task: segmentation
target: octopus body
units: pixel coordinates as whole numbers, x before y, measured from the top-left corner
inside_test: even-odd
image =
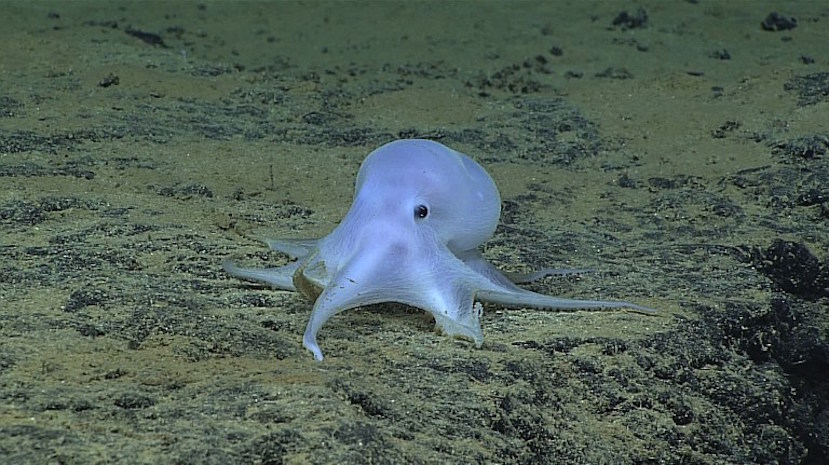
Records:
[[[320,239],[275,239],[266,241],[270,247],[297,259],[285,266],[267,269],[240,268],[228,262],[223,265],[227,273],[238,278],[265,282],[278,289],[302,292],[315,303],[303,337],[303,344],[319,362],[324,357],[316,338],[320,329],[335,314],[355,307],[384,302],[397,302],[428,311],[434,316],[437,328],[447,335],[471,339],[479,347],[484,339],[481,327],[482,301],[512,306],[559,309],[590,308],[625,308],[651,314],[652,309],[623,301],[577,300],[548,296],[520,288],[515,284],[551,274],[561,274],[567,270],[545,270],[527,275],[506,275],[482,257],[479,247],[492,236],[499,220],[501,205],[498,189],[484,168],[469,157],[434,141],[407,138],[383,145],[367,156],[358,172],[353,203],[344,218],[331,233]]]

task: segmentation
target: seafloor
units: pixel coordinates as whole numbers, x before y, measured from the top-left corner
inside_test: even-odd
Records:
[[[517,464],[548,463],[821,464],[829,460],[829,7],[826,2],[652,1],[634,2],[258,2],[2,2],[0,31],[0,464],[240,463],[281,464]],[[227,258],[246,266],[277,266],[287,258],[267,251],[255,238],[324,236],[349,207],[355,175],[364,155],[385,142],[406,137],[432,138],[471,155],[488,169],[503,192],[502,222],[484,254],[507,271],[524,271],[547,266],[596,269],[596,273],[543,280],[531,289],[565,297],[629,300],[661,310],[656,317],[616,311],[557,312],[485,306],[483,348],[436,334],[428,313],[394,304],[348,311],[330,320],[319,335],[327,360],[316,364],[300,342],[311,304],[297,295],[231,279],[220,269]]]

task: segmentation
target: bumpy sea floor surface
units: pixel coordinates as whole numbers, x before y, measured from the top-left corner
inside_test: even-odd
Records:
[[[289,464],[824,463],[829,457],[829,17],[826,2],[651,2],[288,3],[284,2],[3,2],[0,26],[0,460],[3,464],[236,463]],[[661,310],[657,317],[614,311],[558,312],[485,306],[483,348],[436,334],[428,313],[394,304],[351,310],[330,320],[319,336],[327,358],[316,364],[300,342],[311,307],[301,296],[231,279],[221,271],[222,260],[260,267],[284,264],[287,257],[267,251],[256,237],[321,237],[334,227],[349,207],[355,175],[364,155],[385,142],[404,137],[432,138],[474,157],[487,168],[503,192],[502,222],[484,254],[505,270],[526,271],[547,266],[596,269],[592,274],[546,279],[529,287],[536,291],[574,298],[629,300]]]

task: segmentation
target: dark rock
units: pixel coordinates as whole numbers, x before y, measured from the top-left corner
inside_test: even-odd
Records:
[[[777,31],[794,29],[797,25],[797,21],[796,18],[783,15],[776,12],[770,12],[761,24],[762,29],[768,31]]]
[[[622,26],[623,29],[627,29],[642,28],[646,26],[648,22],[648,15],[645,9],[640,7],[632,15],[626,11],[620,12],[612,22],[612,26]]]
[[[822,266],[817,257],[803,244],[776,239],[770,247],[763,251],[755,251],[754,258],[755,266],[768,277],[784,292],[808,299],[815,299],[829,296],[829,267],[825,262]]]

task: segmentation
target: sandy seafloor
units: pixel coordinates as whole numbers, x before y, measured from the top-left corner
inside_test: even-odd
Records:
[[[696,1],[665,2],[261,3],[187,2],[2,2],[0,18],[0,464],[235,463],[287,464],[774,463],[825,463],[829,458],[829,58],[829,5],[824,2]],[[502,222],[484,254],[503,269],[520,272],[547,266],[596,269],[595,274],[543,279],[530,289],[573,298],[629,300],[661,310],[656,318],[617,310],[561,312],[485,306],[483,348],[436,334],[429,314],[393,303],[343,312],[328,322],[319,335],[327,360],[316,364],[300,342],[312,306],[299,295],[231,279],[220,270],[224,260],[260,267],[284,264],[287,257],[267,250],[256,238],[322,236],[333,228],[349,207],[356,172],[365,154],[384,143],[400,137],[429,137],[469,154],[485,166],[502,190]],[[780,14],[771,29],[760,26],[771,12]]]

